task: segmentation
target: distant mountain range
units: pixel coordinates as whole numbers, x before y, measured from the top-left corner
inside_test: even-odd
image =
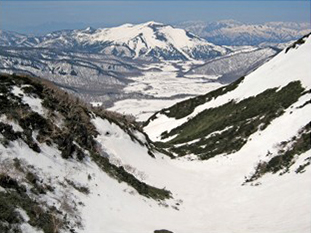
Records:
[[[259,24],[250,24],[244,23],[234,20],[224,20],[215,22],[193,21],[188,21],[179,23],[173,26],[151,21],[140,24],[125,24],[120,26],[109,28],[100,28],[96,29],[89,27],[85,29],[75,30],[63,30],[54,32],[39,36],[32,36],[6,31],[0,31],[0,46],[37,47],[49,47],[54,46],[70,49],[88,50],[132,57],[137,57],[143,55],[147,57],[158,57],[166,59],[179,59],[181,56],[184,59],[194,58],[195,59],[212,57],[226,52],[226,49],[214,45],[212,44],[233,46],[240,45],[257,45],[271,43],[277,44],[295,40],[301,37],[311,31],[310,23],[282,22],[270,22]]]
[[[223,20],[221,21],[212,22],[196,21],[189,21],[177,24],[177,26],[193,33],[203,38],[212,43],[220,45],[258,45],[269,42],[272,43],[281,43],[286,42],[297,39],[301,37],[311,31],[310,23],[281,22],[270,22],[259,24],[250,24],[244,23],[234,20]]]
[[[235,50],[227,46],[250,45],[264,47],[272,46],[277,47],[279,43],[284,43],[298,39],[310,31],[310,25],[307,23],[296,23],[274,22],[259,24],[246,24],[232,20],[224,20],[210,23],[199,21],[184,22],[175,26],[167,25],[152,21],[140,24],[125,24],[117,27],[96,29],[89,27],[85,29],[77,30],[66,30],[58,31],[39,36],[25,35],[14,32],[0,31],[0,46],[42,48],[47,48],[78,52],[98,53],[120,57],[149,60],[206,60],[230,53]]]
[[[16,33],[4,32],[0,32],[0,46],[6,46],[29,47],[42,48],[56,48],[62,50],[78,51],[87,52],[98,53],[117,56],[117,57],[136,58],[152,60],[189,60],[208,59],[223,55],[231,51],[230,49],[215,45],[183,29],[175,28],[169,25],[165,25],[161,23],[151,21],[146,23],[134,25],[130,24],[125,24],[118,27],[99,29],[94,29],[90,27],[83,30],[65,30],[51,33],[41,36],[27,36]]]

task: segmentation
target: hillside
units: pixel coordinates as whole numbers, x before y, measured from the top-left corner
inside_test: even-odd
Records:
[[[203,76],[205,75],[214,76],[218,77],[217,81],[227,84],[232,82],[236,80],[240,77],[245,75],[251,72],[263,64],[274,56],[280,51],[274,48],[257,48],[251,47],[251,48],[240,51],[235,52],[212,60],[200,65],[192,67],[186,74],[189,75]]]
[[[154,159],[154,147],[134,123],[124,116],[98,109],[91,110],[77,99],[58,89],[51,83],[27,76],[1,75],[0,114],[0,148],[1,156],[0,187],[1,210],[0,217],[0,232],[36,232],[40,230],[44,232],[75,231],[84,228],[81,218],[80,212],[88,198],[95,195],[108,183],[116,187],[120,186],[132,195],[153,199],[153,204],[171,198],[171,192],[153,187],[143,182],[143,175],[127,164],[121,164],[117,157],[125,153],[129,155],[133,153]],[[114,155],[118,149],[117,139],[124,144],[123,151]],[[101,179],[106,181],[101,183]]]
[[[202,159],[208,159],[219,154],[229,154],[237,152],[251,140],[254,134],[259,134],[272,127],[274,122],[284,121],[293,127],[294,123],[290,123],[291,118],[296,114],[295,126],[291,131],[303,133],[294,136],[302,141],[301,137],[306,137],[303,132],[309,133],[308,127],[309,119],[305,117],[310,114],[310,89],[311,85],[310,78],[311,74],[308,64],[311,59],[309,52],[311,41],[309,34],[296,42],[267,63],[262,66],[252,73],[239,79],[233,83],[204,95],[181,102],[169,108],[161,110],[148,120],[145,129],[154,141],[162,141],[158,144],[178,156],[193,154]],[[305,141],[303,146],[307,146],[310,141]]]

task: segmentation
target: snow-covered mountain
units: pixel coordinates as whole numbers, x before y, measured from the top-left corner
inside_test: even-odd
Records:
[[[178,27],[183,28],[215,44],[222,45],[258,45],[261,43],[281,43],[286,42],[297,39],[310,32],[311,28],[310,23],[279,22],[270,22],[259,24],[248,24],[244,23],[234,20],[223,20],[214,22],[192,21],[184,22],[177,25]]]
[[[188,100],[156,114],[145,129],[155,141],[162,131],[176,129],[165,134],[161,143],[153,143],[136,123],[129,117],[87,106],[48,82],[32,77],[16,75],[0,75],[0,232],[107,232],[111,233],[128,232],[143,233],[147,232],[202,233],[234,232],[249,233],[276,232],[292,232],[309,233],[311,228],[310,143],[310,90],[311,86],[309,65],[311,60],[311,39],[305,37],[247,76],[230,85],[200,97]]]
[[[83,30],[67,30],[50,33],[44,36],[36,37],[14,34],[10,39],[7,32],[1,32],[1,45],[27,46],[33,45],[38,48],[51,48],[65,50],[83,51],[95,53],[99,53],[121,57],[135,58],[174,60],[208,59],[228,53],[230,49],[215,45],[184,30],[152,21],[146,23],[134,25],[130,24],[125,24],[118,27],[99,29],[88,28]]]
[[[15,32],[5,31],[0,30],[0,46],[22,47],[32,47],[39,43],[40,41],[37,39],[39,38],[32,37],[18,33]]]

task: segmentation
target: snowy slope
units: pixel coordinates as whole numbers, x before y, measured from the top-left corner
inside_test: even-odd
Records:
[[[145,202],[156,206],[170,198],[171,193],[163,188],[158,189],[144,183],[143,174],[137,172],[131,167],[116,162],[115,153],[119,154],[117,146],[110,145],[110,138],[119,139],[119,143],[124,145],[121,151],[129,156],[131,153],[149,157],[154,160],[153,156],[154,147],[141,131],[128,119],[117,114],[88,108],[79,101],[60,90],[48,82],[25,76],[1,75],[0,116],[0,187],[1,210],[6,214],[0,214],[0,232],[7,232],[15,228],[19,232],[23,232],[24,227],[30,228],[28,232],[40,231],[47,232],[59,231],[66,232],[77,230],[83,230],[86,223],[82,214],[83,208],[92,196],[106,195],[106,185],[114,190],[113,185],[122,194],[137,201]],[[22,210],[24,218],[17,211]]]
[[[273,88],[280,88],[285,86],[291,82],[296,80],[300,81],[303,87],[307,90],[311,87],[311,71],[308,65],[311,60],[311,56],[309,52],[311,48],[311,41],[310,37],[304,38],[305,42],[301,45],[297,45],[296,48],[292,48],[287,52],[284,50],[267,63],[260,67],[245,78],[235,89],[197,106],[196,106],[192,112],[183,118],[177,119],[173,117],[168,117],[165,113],[170,111],[166,109],[164,113],[157,113],[155,120],[152,120],[145,129],[153,140],[159,140],[161,134],[165,131],[169,131],[185,123],[188,119],[196,116],[201,112],[207,109],[217,107],[225,104],[232,100],[238,102],[249,97],[258,95],[268,89]]]

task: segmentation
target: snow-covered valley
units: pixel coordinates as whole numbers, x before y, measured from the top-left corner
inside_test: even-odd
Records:
[[[196,53],[178,49],[186,47],[176,42],[174,46],[187,60],[165,60],[159,51],[160,60],[141,60],[136,55],[143,51],[144,56],[152,55],[154,47],[147,53],[143,46],[144,36],[155,45],[155,38],[150,33],[164,33],[172,41],[177,34],[187,36],[190,48],[193,42],[206,44],[199,38],[190,36],[184,31],[150,22],[142,25],[126,25],[111,29],[74,31],[51,34],[38,40],[32,49],[5,47],[0,51],[1,69],[0,81],[0,232],[45,233],[67,232],[152,233],[186,233],[190,232],[233,233],[309,233],[311,229],[311,165],[310,121],[311,107],[311,71],[309,65],[311,61],[311,34],[307,35],[277,54],[277,49],[247,46],[225,49],[231,53],[207,60],[193,59]],[[120,58],[110,54],[59,51],[49,48],[38,48],[40,44],[49,45],[66,41],[70,44],[73,35],[82,41],[92,37],[90,45],[103,46],[99,37],[113,35],[119,47],[124,37],[135,54],[129,53],[134,59]],[[137,37],[128,32],[127,37],[110,31],[120,32],[120,28],[135,29],[142,33]],[[91,107],[90,102],[100,105],[109,101],[112,112],[100,107]],[[29,38],[22,41],[31,47],[33,42]],[[141,122],[137,123],[133,117],[119,114],[132,114]],[[9,43],[19,43],[20,35],[15,35],[18,39]],[[223,49],[207,44],[219,52]]]

